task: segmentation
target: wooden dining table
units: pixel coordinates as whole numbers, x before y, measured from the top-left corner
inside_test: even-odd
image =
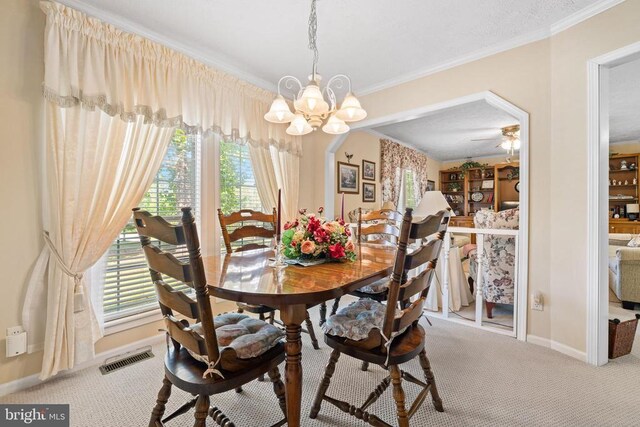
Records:
[[[361,244],[356,247],[357,259],[352,262],[332,262],[311,266],[290,265],[286,267],[272,267],[274,251],[266,249],[238,252],[221,256],[211,256],[203,258],[208,284],[209,295],[222,299],[259,305],[265,305],[279,309],[282,322],[286,325],[286,350],[285,379],[288,426],[295,427],[300,426],[302,391],[302,357],[301,324],[306,319],[306,308],[339,297],[390,275],[395,257],[395,248],[376,245]]]

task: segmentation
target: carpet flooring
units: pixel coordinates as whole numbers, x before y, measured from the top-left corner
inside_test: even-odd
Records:
[[[614,360],[604,367],[596,368],[551,350],[503,336],[433,318],[433,327],[423,321],[427,332],[427,349],[444,403],[445,413],[437,413],[428,399],[411,421],[411,426],[587,426],[637,426],[640,419],[640,399],[637,394],[640,383],[640,356],[630,355]],[[60,377],[27,390],[0,398],[0,403],[69,403],[71,410],[71,426],[90,426],[121,427],[146,426],[161,383],[164,345],[156,345],[154,349],[155,357],[104,376],[94,367]],[[259,427],[274,424],[281,416],[270,383],[256,382],[246,385],[242,393],[229,392],[212,398],[212,404],[222,409],[238,426]],[[307,335],[303,335],[303,359],[304,379],[302,417],[302,426],[363,426],[367,424],[347,415],[325,402],[317,419],[312,421],[307,415],[331,350],[321,341],[321,350],[313,350]],[[386,374],[380,367],[374,366],[367,372],[360,371],[358,361],[342,355],[327,394],[359,406]],[[369,410],[395,426],[395,409],[390,388]],[[167,409],[171,411],[187,401],[189,396],[174,388]],[[167,424],[176,427],[193,425],[192,414],[186,414]],[[402,367],[420,379],[423,375],[416,360]],[[405,381],[404,386],[408,401],[412,401],[419,389]],[[317,323],[317,308],[311,313]]]

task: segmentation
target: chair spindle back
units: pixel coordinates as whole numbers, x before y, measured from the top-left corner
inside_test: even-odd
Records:
[[[447,210],[443,210],[420,221],[412,223],[412,208],[407,208],[403,217],[396,257],[390,284],[385,318],[383,326],[383,333],[387,338],[413,324],[417,324],[422,312],[429,289],[431,279],[436,267],[437,261],[448,224],[451,213]],[[419,246],[413,253],[408,253],[408,243],[410,239],[419,242]],[[426,267],[423,271],[410,279],[407,278],[410,271],[421,267]],[[396,312],[398,306],[403,310],[399,316]],[[434,236],[426,243],[422,243],[428,236]],[[411,298],[416,295],[420,295],[415,301],[411,302]]]
[[[277,216],[275,208],[271,214],[245,209],[225,215],[220,208],[218,211],[218,217],[227,253],[233,253],[232,243],[245,238],[260,238],[271,239],[275,237]],[[236,252],[268,247],[268,245],[253,243],[249,243],[236,248]],[[228,227],[234,224],[250,220],[251,224],[242,225],[229,232]],[[256,223],[263,223],[263,226],[256,225]],[[270,228],[265,227],[268,224]]]
[[[378,210],[366,213],[362,211],[362,208],[358,208],[357,239],[358,242],[366,241],[370,243],[395,244],[400,236],[400,230],[399,225],[403,219],[402,214],[396,211],[386,209]],[[384,237],[372,240],[367,240],[369,236],[382,236]],[[366,226],[362,227],[364,223]]]
[[[134,220],[147,261],[167,328],[167,332],[177,350],[182,346],[213,361],[218,360],[219,354],[211,307],[197,229],[191,208],[182,208],[182,224],[172,225],[159,216],[152,216],[149,212],[133,208]],[[153,243],[151,239],[177,246],[185,245],[189,255],[189,262],[178,260],[174,255],[163,251]],[[195,301],[182,291],[175,289],[163,281],[163,275],[169,276],[186,285],[194,288],[196,297]],[[174,311],[201,323],[203,335],[197,333],[191,329],[189,321],[185,319],[179,320],[174,316]]]

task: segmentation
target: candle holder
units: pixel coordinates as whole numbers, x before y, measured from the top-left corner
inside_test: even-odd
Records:
[[[287,265],[284,261],[284,260],[282,252],[282,243],[280,239],[278,238],[277,237],[275,242],[274,249],[274,257],[272,262],[270,263],[270,267],[273,267],[279,269],[286,267]]]

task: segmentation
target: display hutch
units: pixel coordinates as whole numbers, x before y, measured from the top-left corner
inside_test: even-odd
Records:
[[[519,177],[519,163],[512,163],[468,169],[464,171],[460,169],[440,170],[440,189],[456,216],[451,219],[451,226],[468,227],[474,227],[473,215],[482,208],[497,210],[504,206],[512,206],[519,201],[518,187]],[[501,202],[513,202],[511,205]]]
[[[618,154],[610,156],[609,161],[609,199],[608,203],[609,215],[609,233],[621,233],[640,234],[640,223],[638,220],[638,205],[639,189],[638,184],[639,178],[638,174],[639,154]]]

